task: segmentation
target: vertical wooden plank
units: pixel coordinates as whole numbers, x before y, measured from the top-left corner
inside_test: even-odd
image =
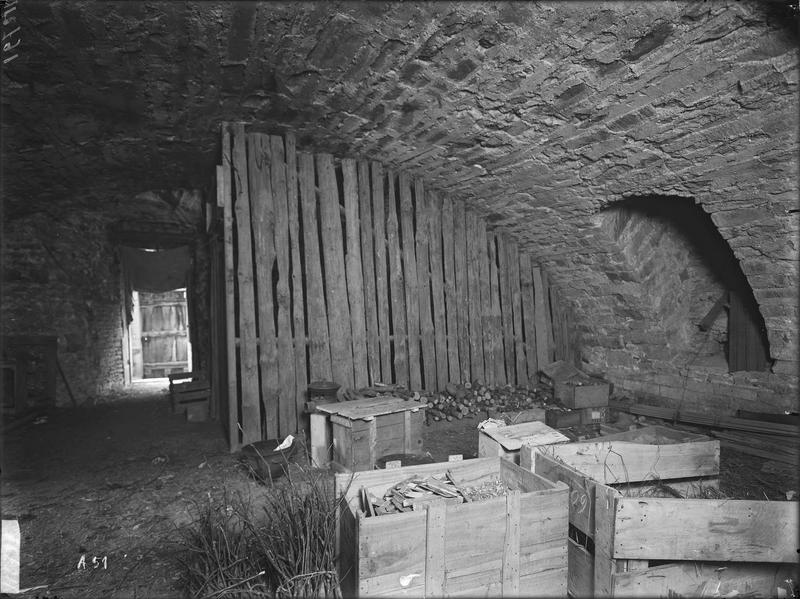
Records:
[[[366,331],[364,300],[364,288],[362,271],[359,208],[358,203],[358,186],[356,161],[352,159],[343,159],[342,164],[346,238],[346,275],[352,336],[352,348],[354,379],[355,387],[360,388],[368,385]]]
[[[373,384],[381,380],[380,361],[380,353],[378,335],[378,324],[374,254],[372,208],[370,184],[369,164],[365,161],[359,161],[357,166],[358,182],[358,201],[360,212],[360,232],[365,314],[368,384]]]
[[[535,335],[534,312],[534,300],[533,283],[530,256],[525,252],[521,252],[519,266],[521,290],[521,300],[523,324],[523,329],[525,340],[525,354],[527,362],[527,371],[529,379],[534,377],[539,369],[536,354]]]
[[[256,270],[256,287],[258,311],[259,365],[261,377],[260,386],[266,438],[276,438],[278,434],[279,387],[278,374],[277,343],[275,331],[274,318],[275,307],[273,294],[272,275],[275,258],[274,235],[274,203],[272,194],[269,140],[267,135],[259,133],[248,134],[248,167],[250,187],[251,214]]]
[[[473,381],[485,381],[484,364],[483,359],[480,287],[480,282],[478,225],[478,218],[471,210],[466,213],[467,251],[468,259],[467,266],[468,304],[470,353],[470,368]]]
[[[409,385],[409,373],[406,330],[405,288],[402,259],[400,248],[397,211],[397,200],[395,190],[395,176],[393,172],[388,172],[388,195],[386,202],[388,255],[389,253],[389,267],[391,290],[391,303],[392,311],[395,382],[405,385]]]
[[[459,201],[454,203],[454,229],[455,257],[455,278],[457,302],[457,333],[460,365],[458,381],[463,382],[471,381],[470,361],[468,294],[466,227],[466,213],[464,203]]]
[[[484,220],[479,218],[477,228],[477,243],[479,270],[480,313],[481,317],[482,342],[484,359],[484,382],[491,386],[495,385],[495,370],[494,365],[495,361],[494,348],[492,342],[491,303],[491,283],[489,274],[488,237]]]
[[[231,188],[230,174],[231,168],[230,143],[230,135],[227,124],[223,126],[222,145],[222,165],[217,167],[218,193],[218,203],[221,196],[223,211],[223,237],[225,304],[225,329],[227,384],[227,430],[230,452],[237,451],[241,445],[239,430],[239,416],[238,379],[236,351],[234,279],[235,275],[233,255]]]
[[[511,295],[513,314],[513,330],[516,360],[516,385],[528,385],[528,379],[527,366],[524,348],[522,321],[521,287],[520,280],[520,268],[518,247],[515,240],[510,239],[507,245],[508,253],[509,276],[511,285]]]
[[[411,411],[406,409],[403,413],[404,417],[403,437],[403,450],[405,454],[415,453],[417,448],[413,446],[411,424]]]
[[[497,236],[498,244],[499,278],[502,322],[502,335],[504,350],[506,375],[508,384],[514,384],[516,380],[516,361],[513,340],[513,313],[508,258],[508,246],[509,240],[504,233]]]
[[[271,170],[271,179],[275,213],[275,232],[274,239],[278,277],[276,291],[278,326],[277,330],[278,350],[279,406],[279,436],[284,437],[289,434],[297,432],[295,372],[295,360],[292,343],[290,277],[289,221],[286,182],[285,154],[283,140],[280,136],[270,136]]]
[[[417,294],[419,309],[422,366],[423,374],[423,388],[432,390],[437,388],[436,373],[437,368],[434,341],[434,327],[432,318],[431,295],[430,286],[429,229],[430,211],[422,180],[414,179],[414,191],[416,218],[416,261],[418,290]]]
[[[545,296],[545,292],[542,281],[541,271],[538,266],[532,266],[532,276],[534,288],[534,310],[536,351],[538,366],[540,369],[551,363],[550,355],[549,334],[548,330],[549,316],[546,312]]]
[[[294,134],[290,132],[285,135],[286,169],[286,180],[291,260],[291,289],[293,324],[294,369],[295,373],[295,409],[297,422],[305,428],[307,420],[304,415],[305,392],[309,382],[307,371],[305,314],[302,262],[300,251],[302,233],[299,212],[297,162],[296,142]]]
[[[322,225],[322,234],[329,330],[331,351],[332,371],[335,382],[345,387],[352,387],[354,382],[351,327],[347,295],[343,249],[340,209],[338,198],[338,189],[332,156],[328,154],[318,154],[317,161],[320,195],[320,218]]]
[[[615,561],[613,557],[614,539],[614,528],[616,516],[617,500],[620,494],[612,488],[598,484],[595,488],[595,534],[594,541],[595,545],[594,562],[594,582],[593,597],[611,596],[613,589],[613,575],[616,571]]]
[[[300,171],[300,194],[302,206],[306,288],[309,344],[309,352],[310,380],[330,380],[332,376],[327,314],[326,311],[320,252],[320,240],[318,230],[316,188],[313,156],[302,152],[299,157]]]
[[[431,283],[435,340],[436,368],[436,390],[443,390],[448,382],[448,356],[446,334],[447,336],[447,320],[444,287],[442,240],[442,216],[441,212],[442,204],[441,200],[434,192],[428,192],[428,205],[430,212],[429,222]]]
[[[442,245],[445,288],[445,307],[447,323],[447,351],[449,375],[448,380],[456,381],[460,380],[458,324],[457,314],[458,299],[456,295],[456,276],[455,267],[456,261],[454,235],[453,203],[449,197],[443,197],[441,205],[441,221]]]
[[[221,376],[219,358],[220,343],[219,334],[219,320],[220,316],[219,301],[219,292],[218,246],[216,233],[211,232],[208,249],[209,257],[209,306],[210,348],[209,368],[210,386],[209,417],[213,420],[217,420],[219,415],[219,404],[220,394],[219,382]],[[128,328],[123,318],[123,330],[127,332]]]
[[[555,345],[554,340],[552,322],[551,299],[550,301],[551,290],[546,271],[542,269],[541,274],[544,293],[544,306],[549,350],[548,357],[551,362],[555,360],[554,345]]]
[[[445,547],[446,515],[446,503],[442,501],[429,503],[427,507],[426,536],[425,581],[425,597],[444,597],[446,592]]]
[[[411,195],[411,182],[407,174],[400,172],[399,179],[400,209],[403,262],[406,298],[406,322],[409,376],[409,387],[416,390],[421,387],[419,306],[419,294],[413,222],[413,216],[414,212]]]
[[[393,381],[392,373],[389,308],[390,299],[387,275],[385,199],[384,198],[384,177],[382,164],[373,161],[371,165],[372,191],[372,211],[374,228],[375,276],[375,290],[377,305],[378,336],[380,349],[380,361],[381,369],[380,380],[388,383]]]
[[[233,124],[233,178],[235,193],[234,213],[236,222],[237,245],[238,314],[240,345],[241,410],[242,443],[246,445],[261,439],[261,424],[259,402],[259,386],[255,318],[255,298],[254,294],[251,231],[245,131],[243,124]]]
[[[488,243],[491,312],[491,341],[494,359],[493,367],[495,384],[504,386],[507,382],[505,368],[505,359],[502,341],[502,322],[497,251],[497,236],[494,232],[490,232]]]
[[[520,591],[519,581],[520,575],[520,490],[515,490],[507,492],[506,499],[506,515],[505,520],[506,526],[504,542],[502,566],[502,597],[518,596]]]

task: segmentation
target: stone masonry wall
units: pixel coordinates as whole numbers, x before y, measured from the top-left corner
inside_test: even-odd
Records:
[[[104,218],[89,214],[72,215],[56,220],[42,212],[4,225],[1,321],[3,335],[47,334],[58,336],[58,358],[77,404],[91,403],[97,395],[123,384],[122,339],[119,287],[119,268],[107,236]],[[67,405],[71,403],[64,381],[58,376],[56,405]]]

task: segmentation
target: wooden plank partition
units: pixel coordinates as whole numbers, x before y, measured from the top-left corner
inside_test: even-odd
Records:
[[[437,391],[451,381],[525,385],[553,357],[575,359],[571,318],[556,289],[547,287],[545,269],[504,230],[488,228],[485,220],[461,201],[427,189],[423,180],[369,161],[298,152],[293,134],[281,136],[246,131],[243,124],[222,125],[222,163],[217,169],[217,204],[221,209],[225,269],[215,279],[225,286],[224,302],[214,304],[224,316],[226,336],[216,336],[218,366],[219,379],[227,379],[227,418],[231,449],[264,438],[283,438],[308,426],[303,411],[309,382],[330,379],[345,387],[357,388],[381,382]]]

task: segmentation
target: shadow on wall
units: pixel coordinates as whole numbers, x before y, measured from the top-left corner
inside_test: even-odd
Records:
[[[699,364],[713,365],[726,363],[729,371],[768,371],[772,364],[764,321],[748,281],[730,247],[719,232],[708,214],[689,198],[670,196],[646,196],[630,198],[613,204],[602,212],[602,226],[619,245],[638,281],[661,321],[669,344],[674,350],[692,353]]]

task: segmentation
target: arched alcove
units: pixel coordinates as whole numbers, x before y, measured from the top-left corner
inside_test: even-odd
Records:
[[[672,355],[683,355],[690,363],[700,366],[726,368],[730,371],[768,371],[772,363],[764,321],[750,286],[733,252],[708,215],[691,198],[653,195],[629,198],[611,205],[601,213],[603,229],[617,242],[636,278],[642,295],[641,300],[651,308],[651,317],[658,319],[665,336],[664,340]]]

